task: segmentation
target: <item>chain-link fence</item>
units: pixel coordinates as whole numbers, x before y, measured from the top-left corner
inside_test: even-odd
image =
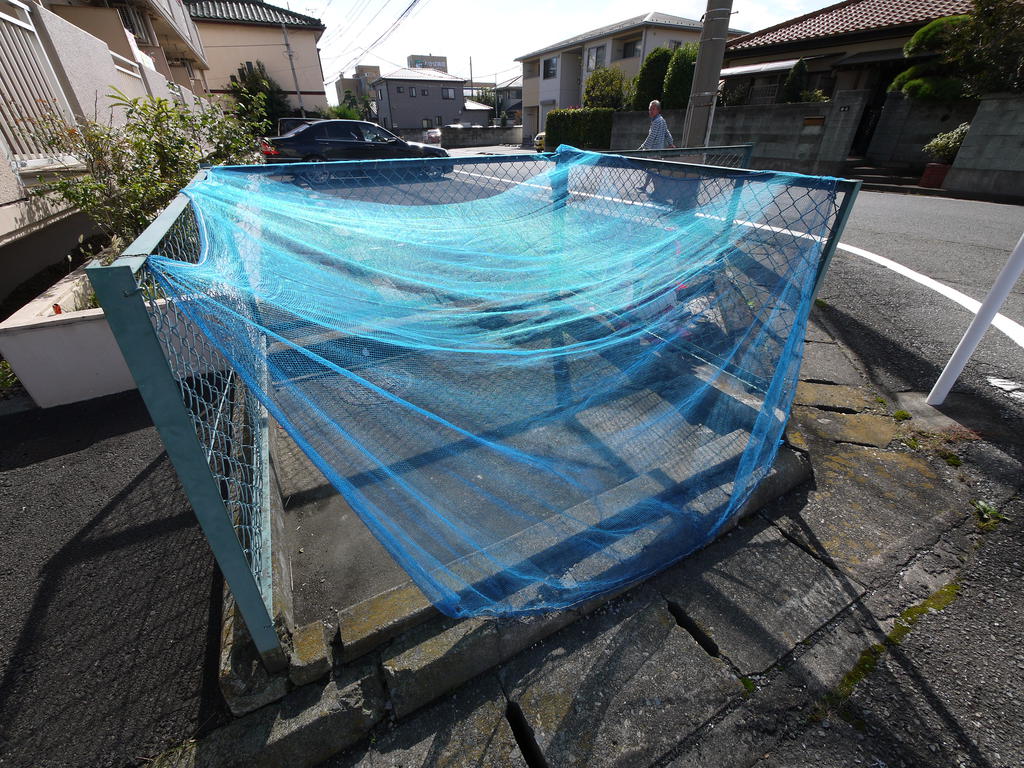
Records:
[[[727,168],[748,168],[755,144],[746,144],[723,146],[689,147],[643,150],[612,150],[605,153],[637,158],[685,163]]]
[[[796,177],[784,193],[759,195],[747,183],[765,173],[740,170],[752,146],[635,152],[630,159],[604,154],[597,164],[558,175],[557,157],[547,154],[255,166],[236,170],[249,176],[255,190],[264,180],[291,185],[315,206],[321,196],[406,206],[468,202],[509,192],[638,223],[656,223],[665,210],[695,209],[699,215],[715,216],[749,229],[742,248],[731,248],[725,267],[708,290],[716,306],[698,307],[694,286],[687,287],[685,299],[709,317],[705,336],[695,332],[685,343],[699,361],[725,367],[735,378],[762,392],[768,387],[773,373],[746,365],[746,356],[718,357],[716,349],[734,341],[753,315],[769,306],[785,260],[805,251],[808,238],[820,240],[817,282],[819,286],[858,190],[858,182],[824,182],[811,177]],[[195,264],[201,259],[200,226],[188,200],[181,196],[112,267],[93,267],[89,271],[114,331],[258,647],[267,661],[281,653],[272,619],[269,515],[268,508],[269,467],[266,410],[190,315],[188,294],[169,301],[144,260],[151,255]],[[260,308],[226,289],[216,296],[259,327]],[[783,345],[790,329],[769,324],[757,343]],[[266,339],[251,338],[253,347],[269,351]],[[746,220],[751,206],[761,206],[757,221]],[[704,164],[679,162],[685,158],[699,158]]]

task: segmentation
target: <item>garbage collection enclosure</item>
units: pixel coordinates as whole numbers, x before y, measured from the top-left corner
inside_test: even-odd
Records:
[[[154,254],[148,264],[164,294],[195,323],[429,598],[449,615],[520,614],[562,608],[660,570],[713,538],[772,465],[792,399],[807,315],[837,209],[836,180],[767,172],[712,172],[562,148],[557,153],[464,164],[447,159],[214,169],[187,189],[202,245],[197,264]]]

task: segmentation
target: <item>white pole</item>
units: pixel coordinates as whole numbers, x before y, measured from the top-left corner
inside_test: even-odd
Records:
[[[1024,233],[1021,237],[963,337],[925,401],[934,406],[942,404],[1013,287],[1024,271]]]

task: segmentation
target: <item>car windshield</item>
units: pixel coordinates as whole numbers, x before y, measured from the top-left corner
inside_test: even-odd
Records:
[[[365,141],[374,142],[388,142],[398,139],[394,135],[383,129],[377,126],[362,123],[361,127]]]

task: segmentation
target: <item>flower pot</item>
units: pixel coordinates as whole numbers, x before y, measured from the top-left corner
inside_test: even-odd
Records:
[[[951,164],[941,163],[928,163],[919,181],[919,186],[931,188],[941,188],[945,178],[951,168]]]

